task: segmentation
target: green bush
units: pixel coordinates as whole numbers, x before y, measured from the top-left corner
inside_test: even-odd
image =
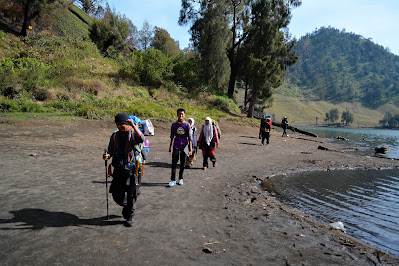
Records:
[[[13,77],[13,79],[8,78],[8,79],[1,78],[2,82],[0,86],[4,89],[5,86],[9,86],[16,81],[22,84],[23,88],[28,91],[36,89],[38,87],[46,85],[47,81],[46,74],[51,67],[34,58],[28,58],[22,57],[23,58],[14,59],[6,58],[0,61],[0,70],[2,74],[6,76]]]
[[[120,73],[125,76],[135,80],[140,81],[144,84],[153,86],[161,81],[165,81],[170,80],[173,76],[173,61],[168,57],[158,50],[149,48],[145,52],[138,50],[134,52],[130,55],[131,61],[129,65],[127,65],[121,69]]]
[[[13,99],[6,99],[8,98],[2,96],[0,99],[0,110],[6,112],[10,111],[31,112],[44,112],[49,111],[44,108],[39,104],[33,101],[31,95],[26,92],[21,92]]]
[[[225,112],[236,113],[240,113],[240,110],[234,100],[229,98],[226,96],[214,96],[213,100],[212,102],[215,107]]]

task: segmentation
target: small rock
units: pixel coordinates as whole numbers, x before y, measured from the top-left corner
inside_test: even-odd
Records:
[[[376,153],[380,153],[384,154],[388,152],[390,149],[391,148],[387,145],[382,145],[384,146],[379,146],[375,147],[375,151]]]
[[[202,251],[206,253],[213,253],[213,251],[211,249],[207,248],[203,248]]]
[[[323,150],[330,150],[327,148],[322,146],[318,146],[318,149]]]
[[[344,225],[341,221],[337,221],[339,222],[331,223],[329,225],[331,229],[340,230],[344,232],[345,234],[346,232],[346,228],[345,230]]]

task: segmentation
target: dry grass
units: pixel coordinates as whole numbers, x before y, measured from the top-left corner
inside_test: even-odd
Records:
[[[363,106],[359,103],[344,103],[334,104],[323,101],[310,101],[303,99],[292,97],[284,96],[280,94],[273,94],[274,100],[272,107],[264,109],[264,112],[271,115],[275,114],[275,119],[278,123],[284,116],[288,117],[290,124],[295,125],[315,125],[317,116],[319,124],[324,124],[325,114],[332,109],[337,108],[341,117],[342,112],[348,110],[354,114],[354,121],[350,126],[357,127],[374,127],[379,126],[378,122],[383,118],[386,112],[390,112],[393,114],[399,113],[399,107],[394,106],[389,104],[381,106],[377,109],[370,109]],[[238,103],[242,105],[243,99],[243,92],[239,91],[237,98]]]

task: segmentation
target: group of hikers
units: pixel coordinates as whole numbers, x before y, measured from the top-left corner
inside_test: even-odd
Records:
[[[115,117],[115,122],[117,129],[111,135],[108,147],[102,155],[107,167],[107,161],[112,157],[113,177],[109,192],[111,193],[114,200],[117,204],[123,207],[122,214],[126,222],[126,226],[132,226],[134,219],[137,198],[140,194],[141,180],[143,166],[142,148],[145,141],[145,136],[136,123],[125,113],[118,113]],[[189,118],[187,122],[185,120],[186,113],[184,107],[177,109],[177,121],[171,124],[169,152],[172,156],[171,179],[167,186],[170,187],[177,185],[184,186],[183,174],[186,167],[190,168],[196,160],[196,155],[198,148],[202,150],[203,160],[202,167],[203,171],[208,169],[208,158],[214,167],[218,166],[215,154],[215,148],[219,146],[220,130],[210,117],[206,117],[199,133],[195,126],[195,122],[193,118]],[[262,141],[260,145],[264,145],[264,140],[269,145],[270,134],[272,123],[270,116],[264,115],[261,120],[259,137]],[[286,132],[288,125],[287,117],[284,117],[281,124],[283,131],[283,137],[288,136]],[[180,159],[180,166],[178,182],[176,184],[176,169]]]
[[[115,117],[115,123],[118,129],[113,132],[110,138],[109,144],[103,155],[103,159],[107,161],[112,157],[113,177],[109,192],[111,193],[114,200],[117,204],[123,207],[122,213],[123,217],[126,221],[126,226],[132,226],[134,219],[137,198],[140,194],[142,168],[141,147],[145,139],[144,135],[127,113],[118,113]],[[216,167],[217,163],[215,155],[215,147],[219,147],[219,135],[217,127],[213,124],[211,117],[206,117],[199,134],[194,124],[194,119],[190,117],[186,123],[185,119],[186,113],[184,107],[177,109],[177,121],[171,125],[169,152],[172,156],[172,163],[171,180],[168,184],[168,187],[173,187],[177,184],[182,186],[184,184],[183,179],[183,175],[185,167],[191,167],[196,159],[196,153],[198,148],[202,149],[203,161],[203,170],[207,170],[208,166],[208,158],[211,162],[213,167]],[[180,159],[180,163],[179,178],[176,184],[176,172],[177,164]]]
[[[272,121],[270,117],[270,115],[263,115],[261,119],[259,134],[259,139],[261,139],[261,145],[264,145],[265,138],[266,140],[266,144],[269,144],[270,142],[270,134],[272,127]],[[284,116],[281,123],[281,128],[282,126],[283,132],[282,137],[288,137],[286,130],[287,130],[288,126],[288,120],[286,116]]]

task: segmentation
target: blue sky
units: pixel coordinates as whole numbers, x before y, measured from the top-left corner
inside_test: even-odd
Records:
[[[371,38],[372,41],[387,48],[394,54],[399,55],[399,0],[334,0],[330,1],[318,0],[302,0],[302,6],[293,10],[293,17],[289,26],[289,30],[293,37],[299,38],[307,33],[313,32],[314,30],[323,26],[330,26],[341,30],[344,29],[349,32],[361,35],[366,38]],[[178,18],[182,0],[108,0],[110,6],[115,8],[117,12],[124,14],[129,18],[138,29],[141,29],[144,21],[147,20],[150,25],[160,27],[166,29],[174,40],[178,40],[181,48],[188,47],[190,36],[188,32],[189,27],[182,27],[178,25]]]

